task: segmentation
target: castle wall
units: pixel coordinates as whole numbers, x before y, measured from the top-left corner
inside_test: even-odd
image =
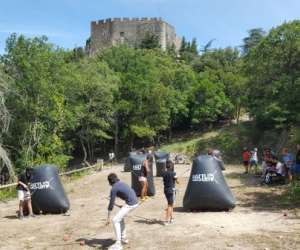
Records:
[[[142,40],[148,32],[158,35],[162,49],[165,50],[169,46],[170,46],[174,43],[176,46],[176,38],[175,29],[170,25],[165,22],[160,18],[131,18],[133,19],[125,18],[116,18],[112,19],[101,20],[97,22],[91,22],[91,53],[93,54],[97,49],[105,48],[124,43],[131,47],[135,47],[139,46]]]

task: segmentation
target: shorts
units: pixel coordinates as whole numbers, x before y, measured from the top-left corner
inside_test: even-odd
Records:
[[[166,190],[164,191],[165,195],[166,199],[167,199],[168,205],[173,205],[175,201],[175,190]]]
[[[19,190],[17,192],[18,200],[21,201],[25,201],[30,200],[31,196],[29,191]]]
[[[243,165],[245,166],[249,166],[249,161],[243,161]]]
[[[147,180],[147,178],[143,176],[141,176],[138,178],[139,182],[146,182]]]

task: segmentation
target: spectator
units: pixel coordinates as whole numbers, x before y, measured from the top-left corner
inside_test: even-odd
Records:
[[[300,174],[300,146],[298,143],[297,145],[297,151],[295,159],[295,163],[294,174]]]
[[[249,166],[250,157],[250,153],[246,147],[243,149],[242,159],[243,157],[243,164],[245,168],[245,174],[249,173],[248,172]]]
[[[294,162],[294,159],[291,153],[289,153],[287,148],[283,148],[282,153],[282,161],[284,165],[286,172],[286,176],[287,176],[289,181],[292,181],[292,170]]]
[[[251,151],[250,162],[250,166],[249,171],[251,171],[251,169],[254,165],[255,166],[254,171],[255,174],[257,174],[258,163],[257,148],[255,148]]]

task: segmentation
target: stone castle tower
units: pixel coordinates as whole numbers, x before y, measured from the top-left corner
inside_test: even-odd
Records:
[[[170,47],[174,44],[176,49],[179,50],[181,43],[181,38],[176,35],[174,27],[164,21],[160,18],[122,18],[114,18],[110,19],[95,21],[91,22],[91,35],[89,47],[89,53],[94,54],[98,49],[105,48],[120,44],[126,44],[131,47],[138,47],[145,36],[148,33],[158,36],[162,50],[166,50],[170,45]]]

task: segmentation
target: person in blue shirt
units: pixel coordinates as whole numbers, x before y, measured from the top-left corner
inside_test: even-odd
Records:
[[[116,243],[110,246],[109,250],[123,250],[122,244],[128,244],[129,242],[126,236],[125,224],[124,219],[127,214],[138,206],[138,200],[136,195],[133,189],[129,187],[126,183],[120,181],[115,173],[110,173],[108,176],[108,183],[112,186],[110,194],[110,201],[108,207],[108,213],[106,225],[110,225],[110,216],[114,206],[116,197],[117,197],[125,201],[125,205],[123,205],[117,213],[112,220],[116,237]]]
[[[292,173],[291,173],[293,166],[294,162],[294,158],[292,154],[288,152],[288,149],[286,148],[285,147],[282,151],[282,161],[286,170],[286,176],[288,176],[288,180],[291,181],[292,181]]]

